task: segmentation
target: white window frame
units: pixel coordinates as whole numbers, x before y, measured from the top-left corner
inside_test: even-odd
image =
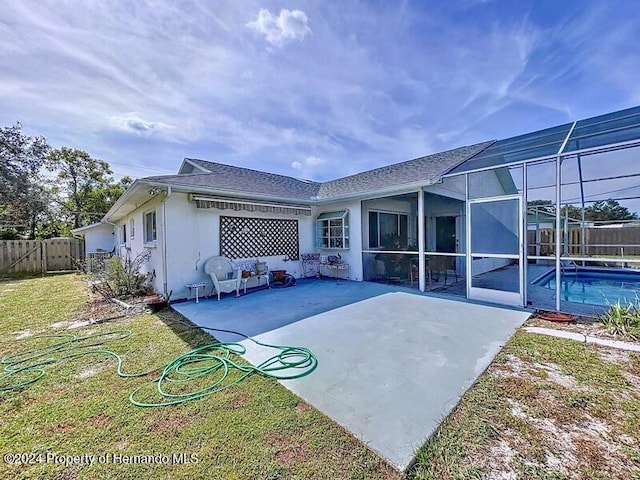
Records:
[[[349,209],[337,211],[325,212],[319,214],[315,221],[315,247],[321,249],[330,249],[347,250],[350,248],[349,241]]]
[[[135,219],[133,218],[132,217],[129,221],[129,237],[130,239],[134,239],[135,237]]]
[[[143,215],[143,241],[144,245],[151,246],[155,246],[157,243],[157,218],[156,209],[145,212]],[[152,214],[154,217],[154,233],[155,233],[154,237],[150,241],[149,236],[147,217]]]

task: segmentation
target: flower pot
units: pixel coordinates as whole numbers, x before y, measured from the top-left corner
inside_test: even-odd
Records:
[[[286,274],[286,270],[272,270],[271,272],[273,275],[274,281],[279,282],[283,282],[285,279]]]

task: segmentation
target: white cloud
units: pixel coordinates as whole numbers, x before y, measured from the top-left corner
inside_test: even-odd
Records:
[[[297,161],[292,162],[292,167],[297,169],[301,169],[311,167],[318,167],[324,165],[326,161],[319,157],[314,156],[310,156],[306,158],[301,162]]]
[[[294,161],[291,163],[291,167],[297,170],[306,178],[314,178],[325,171],[329,164],[325,159],[315,156],[309,156],[300,161]]]
[[[149,135],[155,132],[175,129],[176,127],[160,122],[149,121],[144,119],[136,112],[131,112],[124,114],[110,117],[109,119],[111,126],[119,130],[140,135]]]
[[[307,34],[312,33],[308,25],[308,20],[306,15],[303,11],[295,10],[282,9],[278,16],[273,15],[268,9],[261,9],[256,20],[246,24],[246,26],[264,35],[267,41],[272,45],[280,48],[292,40],[297,40],[302,41]]]

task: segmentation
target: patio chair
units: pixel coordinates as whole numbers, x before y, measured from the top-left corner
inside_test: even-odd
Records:
[[[206,274],[210,275],[219,301],[221,293],[229,293],[236,290],[236,297],[239,297],[239,291],[241,280],[241,269],[233,262],[227,258],[222,256],[216,256],[207,260],[204,266],[204,270]]]
[[[455,276],[456,284],[458,279],[455,259],[454,257],[436,256],[430,256],[428,265],[429,267],[429,281],[434,281],[438,282],[441,274],[444,276],[444,285],[447,285],[448,270],[452,270]]]

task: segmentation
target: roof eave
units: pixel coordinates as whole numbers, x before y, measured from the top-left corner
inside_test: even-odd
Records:
[[[283,202],[290,202],[295,201],[304,204],[310,204],[314,203],[313,199],[308,198],[304,199],[293,198],[289,196],[280,196],[260,194],[256,194],[231,190],[198,186],[193,186],[185,184],[178,184],[170,182],[149,181],[145,181],[146,185],[154,187],[169,187],[174,191],[185,193],[194,193],[214,195],[220,195],[232,197],[241,197],[256,200],[263,200]]]
[[[126,205],[128,201],[134,194],[139,192],[140,188],[145,185],[150,185],[150,182],[148,182],[144,179],[136,179],[133,183],[117,200],[103,217],[101,220],[102,223],[112,223],[111,220],[118,220],[117,214],[119,210]]]
[[[105,222],[101,221],[92,224],[72,229],[71,228],[71,232],[73,235],[77,235],[82,234],[87,231],[96,228],[100,227],[105,225]]]
[[[362,192],[334,197],[317,199],[315,201],[316,204],[327,204],[352,200],[359,200],[404,194],[418,191],[424,188],[438,183],[441,179],[431,179],[394,186],[381,189],[370,190]]]

